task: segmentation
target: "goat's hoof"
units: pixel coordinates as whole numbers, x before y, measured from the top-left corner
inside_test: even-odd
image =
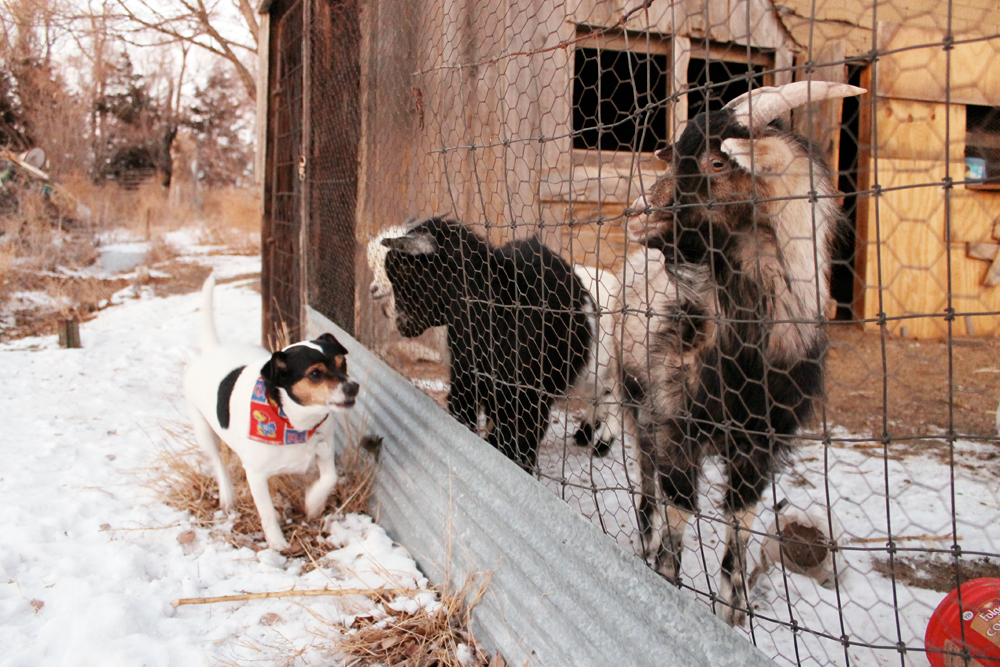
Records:
[[[744,627],[746,623],[747,614],[745,609],[735,606],[743,603],[735,602],[737,603],[724,603],[722,617],[730,626],[737,627]]]
[[[726,614],[723,615],[723,619],[732,626],[736,628],[741,628],[747,624],[747,613],[741,609],[734,609],[731,607],[726,607]]]
[[[594,453],[600,457],[605,457],[611,450],[615,440],[602,440],[597,441],[594,445]]]

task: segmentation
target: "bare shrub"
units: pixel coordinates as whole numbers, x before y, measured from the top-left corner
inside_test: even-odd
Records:
[[[204,222],[201,233],[201,243],[225,246],[234,252],[246,254],[257,254],[260,250],[260,227],[261,213],[259,197],[257,191],[244,188],[226,187],[205,192],[203,199]]]

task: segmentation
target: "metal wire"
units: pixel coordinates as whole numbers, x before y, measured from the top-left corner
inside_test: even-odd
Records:
[[[856,3],[848,16],[828,2],[742,3],[722,11],[714,2],[575,3],[361,3],[303,0],[312,59],[305,59],[305,123],[273,133],[272,225],[284,224],[282,197],[307,197],[305,252],[284,241],[282,252],[305,256],[304,287],[295,278],[300,265],[273,259],[268,280],[279,311],[295,313],[297,297],[349,330],[479,435],[508,455],[627,550],[664,571],[671,569],[655,541],[642,535],[644,505],[676,519],[662,480],[691,467],[697,472],[697,497],[683,535],[678,588],[726,616],[742,599],[727,592],[723,561],[729,534],[748,540],[745,621],[736,628],[780,665],[927,665],[924,632],[936,605],[963,580],[1000,574],[1000,453],[994,418],[999,393],[1000,299],[977,252],[999,251],[1000,135],[989,123],[1000,111],[1000,10],[991,3]],[[833,260],[834,291],[820,271],[811,276],[802,309],[790,313],[717,306],[734,300],[721,239],[708,236],[699,315],[686,314],[686,259],[676,245],[649,252],[626,231],[639,218],[680,223],[703,215],[717,235],[740,208],[753,222],[739,233],[761,241],[736,274],[762,276],[775,258],[759,251],[780,211],[800,210],[805,232],[774,252],[815,267],[825,263],[824,208],[846,199],[845,222]],[[637,218],[630,204],[688,165],[678,153],[662,163],[653,154],[678,139],[698,110],[715,110],[751,89],[805,80],[850,82],[868,88],[862,98],[801,105],[752,138],[746,189],[731,194],[729,181],[708,178],[705,198],[684,197],[675,183],[670,204],[645,204]],[[811,419],[796,425],[789,461],[764,482],[759,516],[744,523],[723,505],[727,488],[750,482],[730,472],[742,455],[723,456],[729,443],[757,438],[749,457],[772,456],[785,440],[769,416],[783,407],[774,384],[792,377],[766,349],[773,339],[823,330],[825,383]],[[655,381],[671,353],[663,339],[690,330],[694,341],[721,331],[767,331],[759,341],[747,340],[769,371],[734,382],[729,353],[684,362],[653,398],[628,396],[626,365]],[[765,405],[763,427],[740,424],[739,403],[724,402],[717,412],[667,411],[666,400],[698,402],[697,384],[713,367],[719,369],[722,396],[748,391]],[[764,173],[761,142],[779,126],[796,132],[833,171],[809,161],[805,172]],[[822,567],[803,575],[783,501],[823,536],[806,545],[831,547]],[[718,435],[690,460],[680,460],[684,439],[663,440],[671,422]],[[271,73],[270,122],[281,123],[288,108],[281,71]],[[288,148],[301,133],[307,165],[302,188],[286,177],[298,153]],[[476,236],[468,243],[429,222],[436,215],[453,221]],[[414,305],[422,324],[401,335],[399,313]],[[804,187],[788,191],[761,184],[801,177]],[[606,452],[598,448],[617,418],[625,422]],[[639,446],[645,428],[660,445],[653,455]],[[570,352],[593,333],[586,363]],[[272,36],[280,31],[282,1],[272,5]],[[653,469],[656,480],[643,498],[642,476]],[[434,253],[455,242],[448,260],[434,259]],[[583,374],[582,387],[565,380]]]

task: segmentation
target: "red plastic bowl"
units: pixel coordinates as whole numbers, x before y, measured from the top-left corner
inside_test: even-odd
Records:
[[[958,589],[953,590],[937,607],[931,617],[925,635],[925,646],[928,651],[927,656],[933,667],[990,667],[1000,667],[1000,578],[981,578],[966,582]],[[963,647],[967,647],[972,659],[967,664],[960,655]],[[961,591],[962,605],[960,610],[958,600]],[[942,649],[952,653],[941,653]]]

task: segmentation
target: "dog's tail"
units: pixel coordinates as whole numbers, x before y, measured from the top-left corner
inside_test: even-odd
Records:
[[[202,289],[202,303],[201,307],[202,315],[201,342],[201,349],[206,350],[219,345],[214,320],[214,314],[213,295],[216,282],[213,272],[206,280]]]

